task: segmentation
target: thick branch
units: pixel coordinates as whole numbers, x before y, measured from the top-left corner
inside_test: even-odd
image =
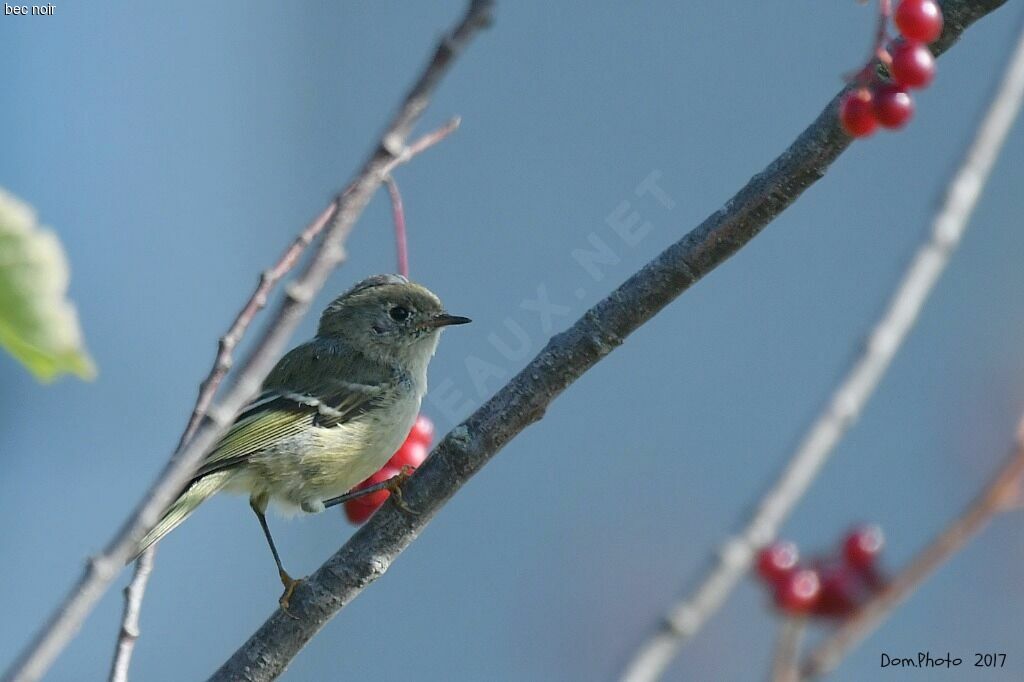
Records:
[[[162,512],[189,478],[203,456],[227,430],[234,416],[255,393],[329,275],[343,258],[342,243],[385,176],[396,166],[430,144],[429,139],[407,148],[406,141],[413,126],[427,105],[434,90],[456,57],[478,31],[489,24],[493,2],[489,0],[471,0],[466,12],[452,32],[443,38],[432,58],[383,133],[378,146],[345,191],[338,196],[327,210],[327,225],[322,239],[302,274],[287,289],[285,298],[239,374],[234,385],[218,404],[209,409],[192,436],[182,438],[183,443],[156,482],[102,552],[89,561],[83,574],[41,631],[4,676],[6,682],[26,682],[39,679],[75,634],[90,611],[131,556],[139,540],[157,521]]]
[[[747,183],[724,207],[659,255],[565,331],[551,339],[541,353],[475,413],[442,440],[404,489],[405,502],[419,513],[409,517],[387,503],[351,539],[296,590],[289,609],[297,619],[276,611],[210,679],[220,681],[233,680],[260,681],[274,679],[325,623],[389,568],[393,560],[409,545],[450,497],[512,438],[542,417],[548,404],[580,376],[619,345],[631,333],[697,281],[746,244],[819,178],[850,142],[837,123],[838,95],[782,155]],[[935,47],[941,52],[953,43],[968,24],[1001,5],[1006,0],[946,1],[947,30]]]

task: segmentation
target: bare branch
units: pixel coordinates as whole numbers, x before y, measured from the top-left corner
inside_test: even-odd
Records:
[[[155,550],[151,548],[141,556],[136,563],[134,576],[129,584],[124,590],[124,610],[116,648],[109,677],[109,682],[127,682],[130,663],[135,644],[139,636],[139,624],[142,602],[148,580],[153,568]]]
[[[379,578],[460,487],[516,435],[543,416],[547,406],[573,382],[623,342],[624,338],[747,243],[819,178],[851,141],[838,126],[837,109],[840,93],[783,154],[747,183],[726,205],[654,259],[586,313],[566,331],[553,337],[537,357],[464,422],[448,433],[402,490],[406,503],[418,512],[407,517],[388,502],[350,540],[297,588],[289,609],[296,619],[276,611],[210,679],[254,682],[274,679],[321,628],[368,585]],[[1003,4],[1004,0],[948,0],[943,6],[948,28],[933,48],[940,52],[948,48],[968,25]]]
[[[1017,445],[994,478],[964,512],[946,528],[877,594],[867,602],[811,653],[801,671],[803,680],[815,679],[832,671],[847,653],[872,632],[935,570],[960,550],[998,514],[1018,505],[1021,480],[1024,475],[1024,418],[1018,428]]]
[[[387,173],[419,152],[442,139],[455,128],[452,123],[406,148],[408,135],[428,103],[432,93],[457,56],[479,30],[489,25],[493,3],[489,0],[472,0],[457,26],[442,41],[382,135],[379,144],[348,187],[317,220],[325,219],[324,236],[302,274],[287,288],[285,298],[230,389],[218,405],[207,408],[205,416],[197,419],[199,425],[188,429],[171,460],[133,512],[100,554],[90,559],[82,575],[43,628],[3,677],[6,682],[26,682],[40,679],[66,645],[133,552],[138,541],[157,521],[160,514],[190,477],[206,451],[224,434],[232,419],[256,391],[327,277],[343,259],[343,242]],[[227,370],[218,370],[222,354],[230,366],[230,350],[238,340],[231,338],[226,352],[221,352],[207,383],[217,384]],[[238,317],[251,319],[248,303]],[[263,303],[254,301],[253,315]],[[208,389],[204,389],[198,402],[204,401]]]
[[[943,203],[934,218],[930,234],[909,265],[860,356],[839,383],[822,411],[807,431],[782,474],[762,498],[742,532],[724,543],[710,570],[693,593],[671,607],[661,627],[641,647],[622,677],[630,682],[642,682],[657,679],[685,641],[698,632],[749,570],[757,551],[773,540],[783,523],[864,408],[917,319],[920,310],[959,243],[1019,107],[1021,79],[1016,65],[1008,74],[1002,88],[984,118],[960,168],[949,183]]]
[[[407,162],[413,157],[444,140],[461,125],[461,118],[456,116],[437,129],[422,136],[401,150],[399,154],[386,163],[381,171],[381,176],[388,176],[397,166]]]

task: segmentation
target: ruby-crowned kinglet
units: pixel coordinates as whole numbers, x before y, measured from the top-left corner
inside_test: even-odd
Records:
[[[424,287],[398,275],[378,275],[367,278],[336,299],[323,311],[315,338],[289,351],[266,377],[262,392],[240,413],[232,427],[206,457],[194,478],[137,547],[139,554],[183,522],[204,500],[221,490],[250,493],[250,505],[259,519],[286,590],[280,601],[285,609],[296,582],[285,572],[264,516],[269,502],[310,513],[322,512],[326,502],[342,495],[381,468],[405,439],[415,420],[427,387],[426,371],[444,326],[468,323],[470,319],[446,314],[438,297]]]

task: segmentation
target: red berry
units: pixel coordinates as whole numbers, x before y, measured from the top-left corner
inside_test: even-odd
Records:
[[[802,568],[789,573],[776,587],[774,596],[776,605],[785,612],[795,614],[805,614],[810,612],[815,606],[820,596],[821,590],[820,577],[814,569]]]
[[[345,514],[351,524],[360,525],[370,518],[376,509],[376,507],[364,505],[357,499],[344,502]]]
[[[890,44],[887,49],[892,61],[890,69],[894,82],[906,88],[924,88],[930,84],[935,74],[934,58],[929,49],[922,43],[897,40]]]
[[[867,525],[856,528],[849,532],[845,539],[843,547],[843,555],[848,565],[862,571],[873,568],[880,553],[884,546],[884,535],[880,527],[876,525]]]
[[[346,501],[344,505],[346,514],[350,522],[358,525],[367,520],[387,499],[390,495],[389,490],[383,489]],[[384,467],[356,486],[352,491],[357,491],[387,480],[400,473],[400,468],[396,468],[386,464]]]
[[[762,579],[771,584],[777,584],[791,572],[795,569],[798,561],[798,550],[795,544],[787,541],[779,541],[762,549],[758,555],[757,570]]]
[[[865,137],[873,133],[877,125],[873,110],[871,93],[866,89],[862,88],[847,93],[842,99],[839,109],[839,119],[844,130],[853,138]]]
[[[895,11],[894,22],[901,33],[909,40],[927,44],[932,43],[940,36],[943,26],[943,18],[941,8],[934,0],[901,0]]]
[[[886,128],[893,129],[902,128],[912,117],[914,110],[913,101],[908,93],[896,86],[884,85],[876,88],[872,98],[874,115],[879,124]]]
[[[420,441],[408,438],[390,459],[388,465],[400,470],[402,467],[407,465],[415,468],[421,465],[426,458],[428,451],[428,447]]]
[[[429,445],[432,439],[434,432],[434,425],[430,419],[423,415],[419,415],[416,420],[407,438],[406,442],[411,441],[417,441],[425,445]]]
[[[821,584],[821,594],[814,608],[814,613],[823,616],[839,617],[848,615],[855,610],[864,593],[864,585],[860,575],[850,567],[841,563],[830,562],[817,567]]]

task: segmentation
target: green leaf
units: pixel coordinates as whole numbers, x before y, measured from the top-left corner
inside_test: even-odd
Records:
[[[5,348],[41,381],[48,382],[63,373],[72,373],[84,379],[92,379],[97,371],[84,346],[74,306],[66,297],[69,278],[69,270],[62,246],[54,233],[38,225],[34,211],[29,206],[0,188],[0,345]]]

